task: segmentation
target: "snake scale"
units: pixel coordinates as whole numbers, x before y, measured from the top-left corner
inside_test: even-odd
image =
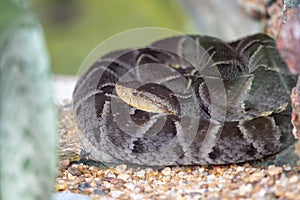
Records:
[[[193,35],[187,36],[176,36],[160,40],[144,48],[127,49],[111,52],[97,60],[78,80],[73,95],[73,108],[76,121],[82,132],[80,137],[91,159],[106,163],[117,164],[121,163],[154,166],[179,165],[187,165],[198,164],[203,165],[237,163],[259,159],[277,153],[293,142],[290,103],[290,92],[296,81],[295,77],[289,74],[285,63],[280,57],[273,39],[263,34],[256,34],[231,42],[225,42],[220,39],[208,36]]]

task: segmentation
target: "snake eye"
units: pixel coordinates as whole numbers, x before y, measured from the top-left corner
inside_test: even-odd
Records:
[[[249,107],[245,107],[244,110],[246,112],[248,112],[252,109]]]
[[[135,89],[133,92],[132,90],[132,95],[135,96],[139,95],[138,94],[138,93]]]

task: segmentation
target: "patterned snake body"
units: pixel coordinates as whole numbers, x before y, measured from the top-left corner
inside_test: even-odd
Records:
[[[122,163],[154,166],[202,164],[222,164],[243,162],[262,158],[280,151],[293,141],[290,119],[291,111],[289,98],[291,89],[296,84],[296,79],[289,74],[285,64],[280,58],[273,39],[263,34],[257,34],[229,43],[209,36],[179,36],[160,40],[145,48],[117,51],[106,55],[96,61],[78,81],[73,94],[73,104],[75,119],[82,132],[80,136],[91,159],[98,161],[117,164]]]

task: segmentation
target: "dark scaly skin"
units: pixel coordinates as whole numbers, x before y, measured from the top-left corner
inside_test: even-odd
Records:
[[[82,131],[81,138],[84,144],[84,148],[93,160],[114,164],[122,163],[154,166],[202,164],[221,164],[236,163],[254,160],[277,153],[293,142],[292,127],[290,120],[291,113],[289,96],[291,89],[295,83],[295,78],[290,75],[285,64],[280,58],[273,39],[262,34],[258,34],[230,43],[226,43],[219,39],[206,36],[179,36],[158,41],[146,48],[113,52],[99,59],[90,68],[78,81],[73,94],[73,105],[76,122]],[[176,110],[176,114],[156,113],[149,113],[137,106],[128,110],[129,105],[122,101],[114,90],[116,83],[129,83],[134,82],[131,87],[141,92],[141,98],[148,98],[146,102],[155,102],[163,107]],[[175,95],[177,100],[168,100],[168,95]],[[131,93],[123,95],[130,98],[138,94]],[[204,48],[199,48],[196,44],[200,44]],[[214,69],[218,69],[219,73],[215,73]]]

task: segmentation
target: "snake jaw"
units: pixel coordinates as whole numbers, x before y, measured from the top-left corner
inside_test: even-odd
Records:
[[[282,104],[281,104],[276,111],[278,112],[282,112],[286,110],[289,104],[287,102]]]
[[[171,103],[161,99],[160,97],[154,94],[149,92],[136,89],[120,84],[116,83],[115,88],[117,96],[123,101],[127,104],[133,107],[147,112],[156,113],[164,113],[172,115],[178,115],[179,113],[177,109],[174,109],[174,107]],[[170,94],[167,98],[171,98]]]

